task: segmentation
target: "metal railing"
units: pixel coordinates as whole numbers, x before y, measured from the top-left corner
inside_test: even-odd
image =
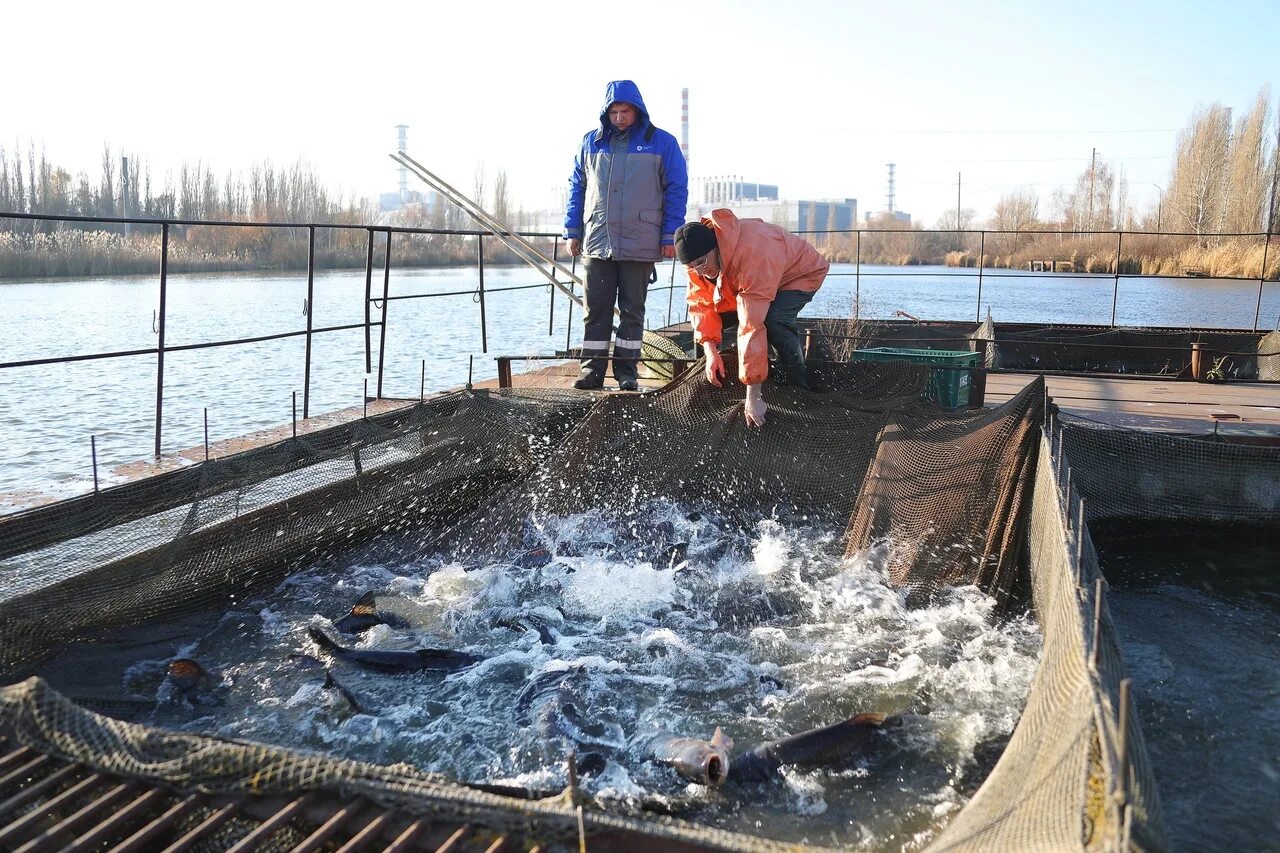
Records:
[[[496,288],[485,287],[485,238],[494,234],[487,230],[425,228],[339,223],[315,223],[66,216],[0,211],[0,219],[110,226],[152,225],[160,227],[158,309],[153,327],[158,339],[154,347],[117,351],[84,353],[0,363],[2,369],[146,355],[157,356],[156,376],[154,454],[161,456],[165,394],[165,355],[174,352],[251,344],[294,337],[305,337],[302,418],[310,418],[313,336],[363,328],[365,341],[365,373],[372,373],[373,329],[378,328],[378,356],[375,398],[383,398],[389,306],[392,301],[470,295],[480,308],[479,325],[482,352],[489,352],[487,297],[500,292],[544,288],[548,293],[548,331],[554,332],[556,294],[553,285],[542,283]],[[272,334],[175,345],[167,342],[167,301],[172,229],[194,227],[303,229],[307,230],[305,328]],[[979,230],[961,231],[875,229],[797,231],[827,249],[842,237],[854,240],[853,272],[833,272],[831,276],[852,276],[855,280],[854,300],[860,299],[864,235],[911,240],[939,234],[960,241],[977,239],[976,272],[928,273],[877,270],[875,276],[951,276],[977,280],[977,317],[980,321],[984,279],[1026,277],[1026,272],[996,272],[987,263],[988,237],[1079,237],[1115,236],[1116,246],[1111,273],[1033,273],[1038,278],[1111,278],[1113,282],[1111,326],[1115,326],[1116,308],[1121,279],[1155,277],[1121,273],[1125,235],[1182,238],[1265,238],[1253,329],[1257,330],[1265,284],[1267,261],[1271,236],[1262,234],[1229,234],[1199,235],[1165,232],[1099,232]],[[472,290],[392,295],[390,284],[395,235],[439,235],[475,239],[476,288]],[[322,229],[365,232],[365,284],[363,322],[319,327],[314,326],[315,307],[316,231]],[[667,287],[650,287],[650,292],[668,291],[667,320],[670,324],[676,285],[676,263],[671,262]],[[383,255],[381,293],[374,293],[375,249],[380,241]],[[552,241],[552,257],[558,257],[560,236],[554,233],[529,231],[520,236]],[[569,299],[565,350],[570,348],[573,303]]]
[[[954,238],[955,252],[965,251],[964,244],[976,235],[978,243],[974,267],[960,266],[956,269],[976,269],[977,293],[975,319],[981,321],[982,292],[985,278],[1024,278],[1031,274],[1037,278],[1112,279],[1113,285],[1110,325],[1115,325],[1121,279],[1166,278],[1171,276],[1122,272],[1124,261],[1123,249],[1125,237],[1164,238],[1203,241],[1230,239],[1253,239],[1262,241],[1263,252],[1258,276],[1211,276],[1217,280],[1259,282],[1252,330],[1257,332],[1265,284],[1279,279],[1267,279],[1267,263],[1274,232],[1221,232],[1209,233],[1150,231],[1009,230],[991,229],[961,230],[926,229],[842,229],[838,230],[799,230],[794,233],[811,237],[822,235],[829,250],[832,235],[852,235],[854,273],[830,273],[855,277],[855,301],[860,297],[864,234],[889,235],[905,241],[917,241],[930,234]],[[1115,238],[1115,250],[1108,273],[1074,272],[1058,272],[1056,268],[1043,272],[995,272],[1003,267],[987,266],[987,236],[1012,238],[1014,252],[1021,238],[1058,237],[1060,242],[1064,239]],[[947,273],[929,272],[928,277],[945,277],[974,278],[974,273],[963,272]],[[888,272],[877,270],[877,277],[926,275],[908,271]],[[1053,251],[1046,251],[1044,260],[1063,260],[1051,258]]]

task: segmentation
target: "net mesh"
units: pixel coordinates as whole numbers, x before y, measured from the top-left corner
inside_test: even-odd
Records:
[[[712,505],[728,518],[792,512],[817,516],[845,529],[850,553],[884,539],[914,543],[892,557],[893,579],[919,598],[952,584],[977,583],[1008,607],[1029,602],[1044,632],[1044,660],[1013,740],[985,785],[935,842],[935,849],[1076,849],[1117,845],[1124,836],[1160,839],[1158,807],[1136,722],[1120,745],[1116,691],[1122,667],[1104,606],[1097,666],[1093,666],[1092,548],[1068,527],[1055,445],[1042,439],[1044,388],[1039,380],[997,410],[948,412],[923,398],[929,368],[907,363],[854,363],[816,367],[811,391],[769,383],[767,428],[747,428],[736,382],[717,388],[692,369],[655,394],[595,397],[550,391],[460,392],[321,436],[305,437],[150,482],[11,517],[0,526],[0,569],[8,582],[0,598],[0,682],[0,726],[35,747],[118,774],[223,792],[289,792],[319,788],[366,795],[376,802],[558,837],[574,833],[573,811],[562,801],[519,802],[470,789],[404,766],[381,767],[295,750],[166,731],[100,716],[59,694],[38,677],[41,661],[65,645],[219,606],[366,541],[405,550],[456,548],[461,554],[518,545],[539,516],[597,509],[625,513],[657,498]],[[771,842],[664,818],[639,819],[590,810],[587,824],[595,830],[622,829],[724,849],[777,849]],[[1078,494],[1089,475],[1075,457],[1089,446],[1073,424],[1062,443],[1071,449]],[[1247,479],[1254,457],[1241,458],[1240,508],[1269,491]],[[1103,452],[1095,455],[1098,481],[1115,466]],[[1089,500],[1090,516],[1107,505]]]

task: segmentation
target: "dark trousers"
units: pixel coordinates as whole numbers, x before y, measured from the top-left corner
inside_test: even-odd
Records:
[[[776,351],[780,365],[788,384],[809,388],[805,363],[801,331],[797,321],[798,312],[813,299],[814,293],[791,290],[778,292],[766,315],[765,326],[770,347]],[[720,313],[725,341],[731,331],[736,336],[738,317],[736,312]]]
[[[586,282],[582,373],[603,380],[607,366],[613,322],[613,310],[615,302],[621,314],[614,343],[613,377],[620,381],[636,379],[644,329],[645,304],[648,287],[655,269],[654,263],[585,258]]]

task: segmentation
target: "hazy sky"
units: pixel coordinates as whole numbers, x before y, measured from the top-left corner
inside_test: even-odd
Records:
[[[1002,191],[1033,184],[1046,211],[1052,191],[1086,169],[1092,147],[1124,169],[1140,210],[1166,182],[1176,135],[1196,107],[1216,101],[1242,112],[1279,75],[1280,0],[1189,2],[836,2],[533,3],[529,2],[411,3],[64,3],[47,0],[4,9],[6,85],[0,96],[0,146],[43,147],[51,161],[97,176],[103,144],[148,160],[157,179],[181,160],[209,162],[218,175],[266,159],[285,166],[301,157],[346,195],[370,195],[396,187],[394,124],[408,124],[410,153],[457,186],[470,187],[477,164],[506,173],[516,200],[529,208],[549,205],[553,188],[565,182],[577,142],[596,120],[607,80],[635,79],[657,124],[679,136],[681,87],[691,89],[691,171],[700,176],[729,174],[780,185],[784,198],[857,197],[862,211],[884,207],[887,162],[897,163],[897,206],[929,225],[956,201],[956,172],[963,172],[963,203],[985,217]]]

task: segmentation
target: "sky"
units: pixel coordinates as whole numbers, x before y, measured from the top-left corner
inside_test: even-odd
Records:
[[[218,176],[267,160],[281,166],[303,160],[344,196],[373,196],[397,187],[395,124],[408,124],[408,152],[457,187],[472,187],[476,170],[506,173],[515,203],[528,209],[549,207],[568,176],[578,141],[597,121],[606,82],[626,78],[637,82],[655,123],[680,137],[681,88],[690,90],[690,169],[695,177],[730,175],[779,186],[784,199],[857,197],[861,212],[885,208],[888,162],[896,163],[896,206],[927,226],[955,205],[958,173],[962,205],[985,219],[1002,193],[1031,185],[1048,213],[1053,190],[1072,185],[1095,149],[1129,178],[1131,203],[1142,213],[1166,184],[1178,133],[1197,108],[1217,101],[1241,114],[1280,73],[1275,47],[1280,27],[1280,0],[1011,2],[823,2],[819,0],[560,4],[520,2],[319,4],[311,3],[69,3],[44,0],[5,8],[6,84],[0,94],[0,146],[42,149],[52,162],[97,177],[105,145],[149,163],[155,181],[182,161],[207,163]]]

